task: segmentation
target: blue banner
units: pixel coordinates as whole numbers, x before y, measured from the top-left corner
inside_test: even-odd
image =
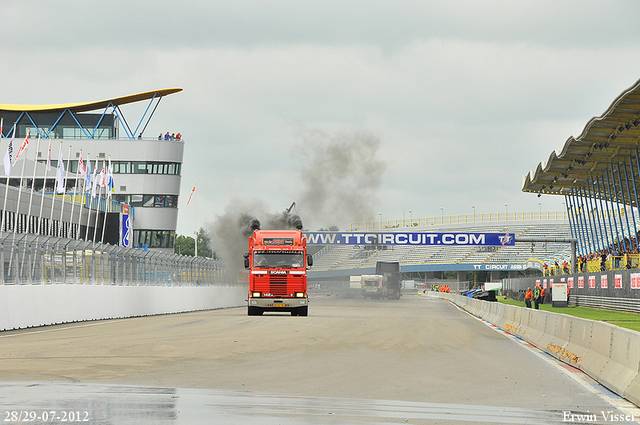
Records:
[[[130,248],[132,244],[131,237],[131,231],[132,233],[131,224],[131,218],[129,212],[129,205],[123,204],[121,216],[120,237],[120,246]]]
[[[305,232],[307,244],[312,245],[407,245],[415,246],[448,245],[458,246],[462,245],[471,246],[513,246],[515,242],[515,235],[508,233],[443,233],[421,232],[327,232]]]

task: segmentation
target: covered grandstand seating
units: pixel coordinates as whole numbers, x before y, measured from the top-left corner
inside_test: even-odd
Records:
[[[546,242],[533,244],[529,243],[518,243],[514,246],[491,247],[442,245],[420,246],[380,246],[375,249],[371,246],[362,246],[331,245],[320,251],[314,257],[314,270],[339,270],[373,268],[378,261],[399,261],[401,265],[475,264],[482,263],[523,263],[533,258],[550,263],[563,261],[570,258],[570,246],[566,243]],[[567,238],[571,237],[569,223],[565,220],[533,220],[518,222],[509,221],[422,227],[412,227],[413,232],[495,233],[511,233],[518,237]]]

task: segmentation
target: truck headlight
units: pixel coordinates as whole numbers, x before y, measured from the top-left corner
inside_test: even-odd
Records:
[[[261,297],[261,292],[252,292],[252,297],[257,298]]]
[[[298,298],[302,298],[306,295],[302,292],[296,292],[295,296]]]

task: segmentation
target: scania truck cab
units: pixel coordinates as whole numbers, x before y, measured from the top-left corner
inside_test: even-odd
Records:
[[[277,311],[290,312],[292,316],[308,316],[307,267],[312,266],[312,257],[307,254],[306,240],[301,230],[254,230],[253,236],[249,238],[249,252],[244,255],[244,264],[249,273],[248,316],[261,315],[266,311]]]

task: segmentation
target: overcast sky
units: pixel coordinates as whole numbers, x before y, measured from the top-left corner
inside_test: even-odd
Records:
[[[499,212],[531,211],[563,209],[561,197],[541,196],[521,192],[523,177],[573,136],[579,135],[590,118],[602,114],[619,94],[640,79],[640,1],[374,1],[176,1],[154,0],[100,1],[2,0],[0,7],[0,56],[3,60],[0,104],[41,104],[92,101],[163,88],[182,87],[184,91],[164,98],[144,136],[153,137],[162,132],[181,132],[186,140],[177,233],[190,235],[197,227],[209,225],[226,213],[251,209],[277,214],[296,201],[296,209],[309,231],[337,224],[342,231],[352,222],[410,218],[459,214]],[[197,204],[185,205],[192,185],[197,184]],[[129,121],[137,121],[140,113],[133,107],[123,109]]]

